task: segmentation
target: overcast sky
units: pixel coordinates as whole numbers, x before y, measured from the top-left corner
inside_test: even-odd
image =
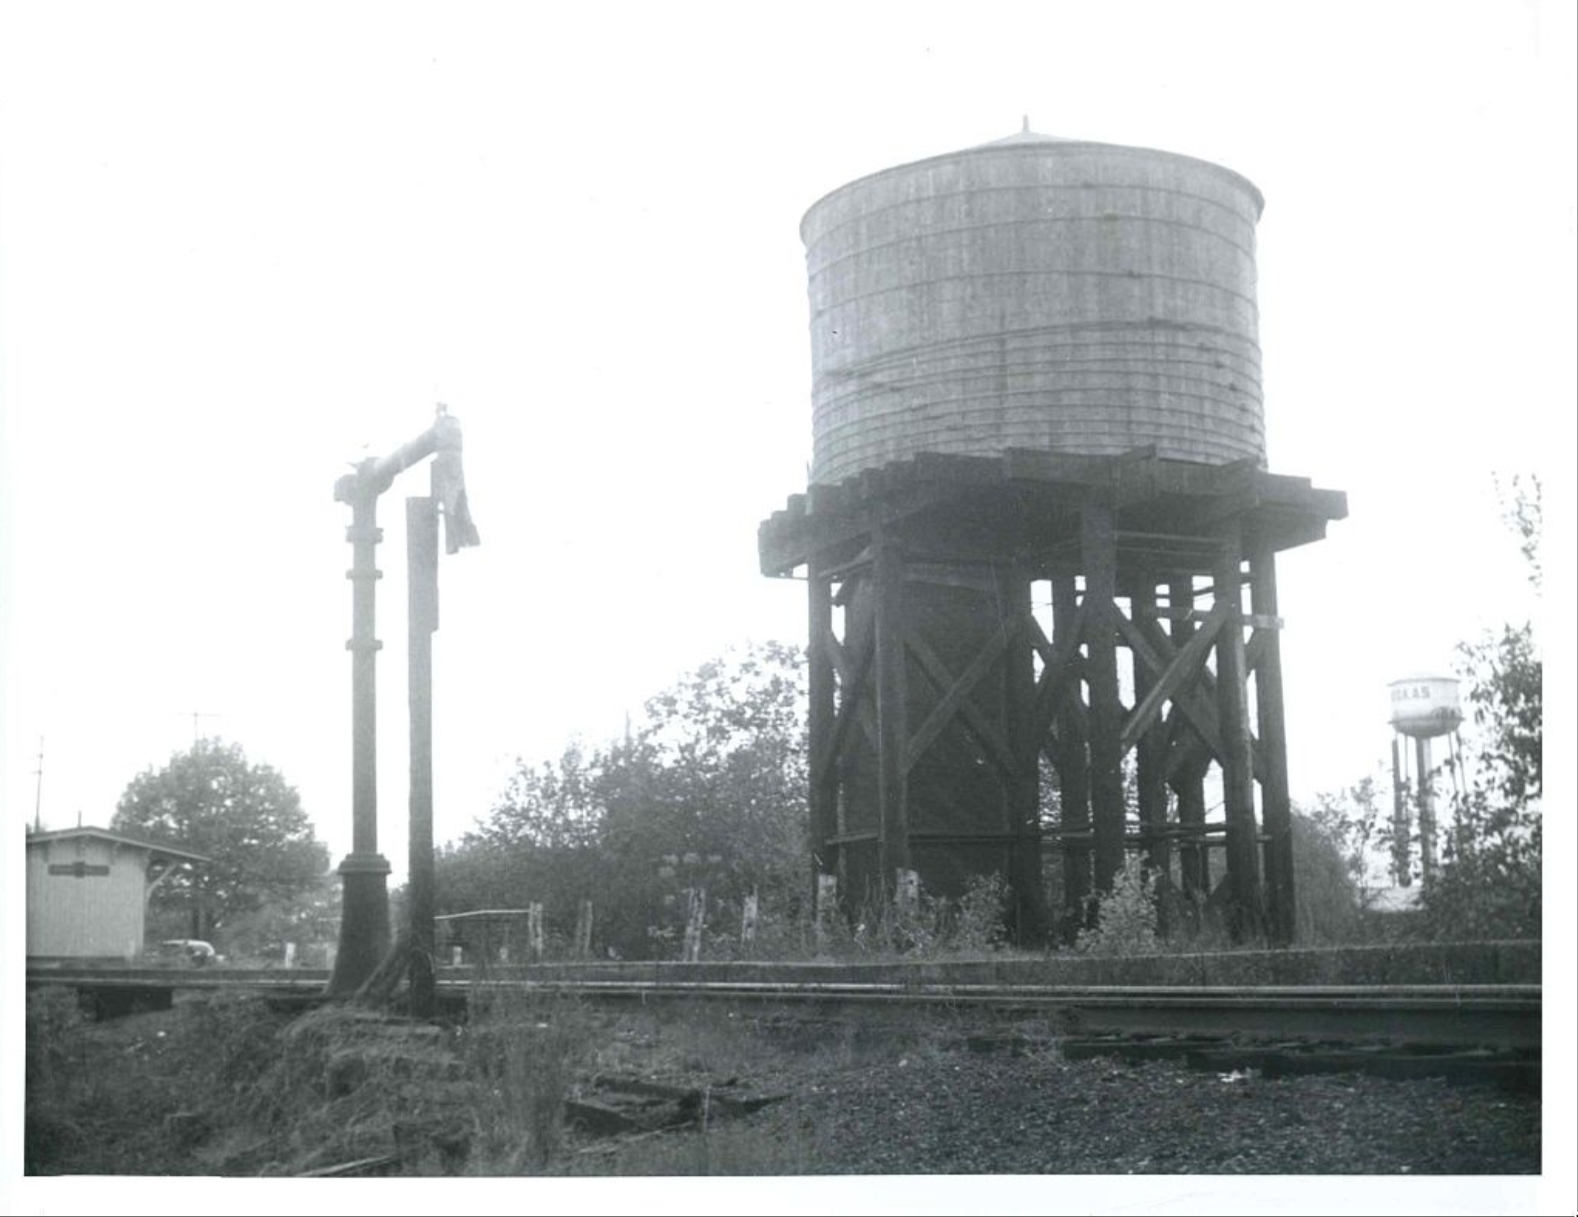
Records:
[[[1500,523],[1492,476],[1539,470],[1565,495],[1572,465],[1572,217],[1570,48],[1543,31],[1538,6],[1486,4],[831,7],[491,7],[36,5],[10,11],[5,42],[0,340],[3,344],[4,799],[11,820],[106,823],[130,777],[215,733],[283,771],[337,855],[349,848],[350,552],[332,482],[359,456],[386,452],[425,428],[439,399],[462,421],[478,548],[443,560],[436,667],[438,834],[454,837],[489,806],[515,759],[553,757],[573,734],[599,743],[681,672],[739,640],[803,637],[803,585],[759,576],[755,527],[805,484],[810,439],[809,348],[800,216],[823,192],[860,175],[1018,130],[1162,148],[1219,162],[1251,178],[1268,200],[1258,239],[1269,467],[1348,492],[1351,516],[1280,562],[1293,793],[1306,798],[1370,773],[1388,749],[1386,682],[1417,670],[1449,670],[1456,642],[1532,609],[1515,542]],[[427,487],[414,470],[380,500],[380,843],[403,871],[405,777],[403,498]]]
[[[350,846],[348,510],[331,499],[337,475],[421,432],[442,400],[465,426],[467,480],[483,546],[443,559],[436,653],[437,832],[452,839],[489,807],[515,760],[553,757],[574,734],[599,743],[681,672],[744,639],[803,640],[803,585],[758,574],[756,524],[804,487],[810,444],[810,374],[801,214],[827,190],[878,169],[1033,129],[1054,135],[1167,149],[1228,165],[1263,190],[1259,295],[1269,467],[1349,494],[1350,517],[1280,563],[1292,792],[1302,800],[1372,773],[1388,748],[1386,682],[1452,665],[1454,644],[1499,623],[1547,611],[1546,643],[1569,649],[1574,395],[1573,29],[1566,3],[1413,4],[339,5],[9,4],[0,31],[0,489],[1,794],[7,820],[106,824],[129,779],[209,733],[282,770],[338,859]],[[380,844],[400,875],[405,867],[404,498],[427,484],[412,471],[380,503]],[[1534,471],[1547,479],[1551,591],[1535,605],[1491,480]]]

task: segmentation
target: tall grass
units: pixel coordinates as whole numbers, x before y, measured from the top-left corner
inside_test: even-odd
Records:
[[[478,988],[471,994],[467,1023],[461,1035],[461,1060],[474,1085],[470,1174],[508,1175],[547,1170],[563,1141],[565,1104],[579,1070],[590,1054],[594,1030],[588,1012],[574,996],[517,990]]]
[[[48,1171],[56,1161],[68,1155],[83,1141],[85,1133],[73,1110],[71,1099],[73,1064],[77,1054],[77,1033],[83,1021],[74,990],[51,986],[28,992],[26,1001],[25,1116],[23,1155],[23,1170],[30,1175]]]

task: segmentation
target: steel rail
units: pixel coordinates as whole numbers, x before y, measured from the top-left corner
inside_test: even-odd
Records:
[[[1368,1039],[1419,1044],[1538,1048],[1541,1041],[1540,986],[1421,986],[1223,987],[839,984],[523,981],[501,979],[439,982],[445,994],[481,991],[572,994],[583,998],[647,1003],[701,1000],[861,1009],[927,1006],[1045,1016],[1061,1030],[1083,1034],[1107,1032],[1133,1034],[1234,1033],[1247,1035],[1346,1041]]]
[[[475,994],[570,995],[589,1000],[650,1004],[695,1001],[725,1001],[764,1006],[815,1006],[825,1010],[867,1011],[927,1007],[1038,1015],[1069,1033],[1187,1034],[1205,1033],[1352,1041],[1366,1039],[1404,1043],[1539,1048],[1541,1039],[1541,985],[1151,986],[933,983],[929,982],[601,980],[531,977],[521,968],[494,975],[447,967],[439,971],[437,990],[446,1003],[455,1003]],[[324,970],[266,969],[29,968],[28,984],[64,984],[89,991],[251,990],[284,997],[321,997],[330,973]]]

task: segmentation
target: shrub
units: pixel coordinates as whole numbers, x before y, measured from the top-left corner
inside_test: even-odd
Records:
[[[1077,952],[1094,955],[1125,956],[1152,954],[1159,950],[1154,876],[1148,873],[1139,855],[1129,855],[1120,871],[1116,874],[1111,891],[1096,897],[1096,912],[1093,927],[1079,931],[1075,945]]]
[[[984,875],[972,875],[967,882],[966,889],[959,901],[951,942],[954,949],[965,952],[984,952],[999,950],[1008,939],[1005,917],[1010,891],[1007,880],[998,872]]]
[[[60,1069],[71,1058],[71,1037],[84,1021],[75,990],[60,986],[47,986],[28,993],[26,1001],[26,1080],[30,1093],[36,1088],[46,1088],[53,1084]]]

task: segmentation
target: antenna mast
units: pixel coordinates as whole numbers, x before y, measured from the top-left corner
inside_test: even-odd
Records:
[[[217,718],[223,716],[217,713],[194,710],[190,712],[193,724],[193,741],[194,747],[200,743],[200,718]]]
[[[36,833],[41,831],[41,821],[40,817],[41,803],[41,789],[43,769],[44,749],[44,738],[41,734],[39,741],[39,749],[37,755],[37,765],[33,772],[36,778],[35,793],[35,813],[33,831]]]

